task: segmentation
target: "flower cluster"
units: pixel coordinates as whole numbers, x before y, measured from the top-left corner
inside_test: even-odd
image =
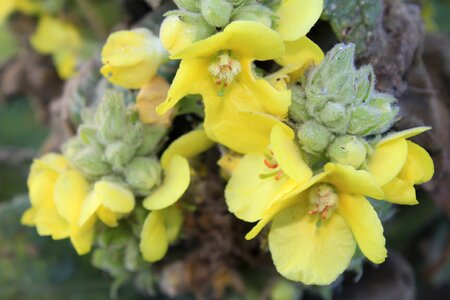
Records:
[[[133,214],[138,204],[150,211],[141,227],[140,250],[145,260],[152,262],[162,259],[182,227],[182,212],[176,203],[189,187],[191,171],[188,160],[213,146],[214,142],[223,146],[223,156],[219,163],[229,174],[225,197],[229,211],[245,222],[257,222],[245,238],[253,240],[269,222],[268,243],[275,267],[286,278],[308,284],[328,285],[347,269],[358,247],[367,259],[379,265],[387,256],[382,224],[371,202],[382,200],[398,204],[412,205],[417,203],[414,185],[430,180],[434,171],[433,162],[425,150],[408,139],[429,129],[420,127],[398,132],[389,131],[398,115],[397,99],[375,89],[375,76],[371,66],[354,67],[354,45],[337,45],[325,56],[320,48],[305,36],[321,15],[323,1],[176,0],[179,9],[167,13],[160,30],[160,40],[147,29],[126,30],[111,34],[103,50],[101,73],[112,83],[128,89],[141,88],[134,108],[127,107],[121,94],[110,92],[93,114],[86,113],[77,135],[63,147],[64,155],[49,154],[34,162],[29,179],[31,207],[23,217],[23,223],[36,226],[40,235],[51,235],[54,239],[70,237],[79,254],[89,251],[96,219],[108,226],[117,226],[119,221]],[[173,115],[190,95],[201,95],[204,115],[203,126],[180,137],[165,148],[165,142]],[[160,66],[167,62],[167,52],[171,60],[181,60],[170,87],[157,73]],[[267,61],[273,68],[259,68],[259,61]]]

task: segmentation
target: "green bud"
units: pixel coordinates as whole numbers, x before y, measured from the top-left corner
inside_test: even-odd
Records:
[[[341,43],[333,47],[327,54],[325,59],[323,63],[325,71],[330,74],[338,74],[344,70],[350,71],[354,69],[354,62],[355,48],[354,44],[350,43],[351,44],[345,44]]]
[[[272,26],[272,22],[273,14],[271,10],[264,6],[259,4],[254,3],[249,5],[243,6],[236,9],[233,13],[232,20],[235,21],[237,20],[254,21],[260,22],[270,28]]]
[[[80,138],[81,141],[86,145],[94,145],[98,144],[98,142],[96,138],[96,131],[95,127],[87,125],[82,125],[78,127],[77,133]]]
[[[184,9],[188,11],[195,12],[200,12],[199,3],[199,1],[197,0],[174,0],[175,4],[181,9]]]
[[[130,162],[124,171],[124,175],[127,182],[132,188],[137,190],[149,192],[152,188],[160,184],[161,178],[161,168],[160,164],[158,160],[154,158],[140,157],[134,157]]]
[[[320,112],[319,117],[321,123],[328,127],[329,130],[335,133],[345,133],[347,129],[350,117],[350,113],[348,113],[346,107],[339,103],[332,102],[328,102]]]
[[[298,123],[302,123],[310,119],[311,118],[308,114],[307,110],[306,109],[306,100],[307,102],[306,96],[304,91],[301,87],[296,85],[291,89],[292,95],[292,100],[291,104],[289,108],[289,116],[291,120]]]
[[[320,154],[325,150],[329,143],[332,137],[332,133],[324,126],[320,124],[314,120],[309,120],[300,126],[299,130],[297,132],[297,137],[302,148],[307,152],[314,154]]]
[[[346,135],[335,138],[329,146],[327,150],[327,155],[331,160],[333,162],[352,166],[357,169],[363,164],[366,159],[367,153],[365,142],[355,136]]]
[[[108,91],[97,109],[95,116],[95,120],[98,126],[97,139],[103,144],[107,144],[115,140],[119,139],[123,136],[127,134],[126,129],[127,120],[126,119],[126,111],[124,101],[124,94],[114,91]]]
[[[371,99],[368,103],[353,108],[348,130],[349,133],[363,136],[377,134],[381,133],[388,129],[392,124],[394,122],[399,109],[396,103],[396,99],[392,96],[384,93],[374,92]]]
[[[143,127],[143,137],[142,144],[136,150],[136,155],[146,155],[156,151],[161,141],[166,134],[167,131],[165,127],[156,125],[147,125]]]
[[[68,140],[62,147],[62,151],[65,157],[70,161],[72,161],[76,154],[85,148],[85,145],[78,136],[77,136]]]
[[[123,170],[128,163],[133,157],[135,153],[134,147],[122,142],[115,142],[110,144],[106,147],[103,159],[111,164],[114,171],[119,171]]]
[[[233,5],[229,2],[225,0],[201,0],[200,4],[201,12],[206,21],[211,25],[215,27],[225,27],[229,23],[233,9]]]
[[[375,87],[375,75],[373,69],[371,65],[365,65],[355,72],[357,72],[355,85],[356,99],[355,103],[358,104],[365,102],[369,99]]]
[[[111,171],[111,166],[106,162],[102,160],[103,152],[100,147],[86,147],[76,153],[71,161],[73,165],[74,165],[84,173],[88,176],[92,177],[96,177],[101,176]]]

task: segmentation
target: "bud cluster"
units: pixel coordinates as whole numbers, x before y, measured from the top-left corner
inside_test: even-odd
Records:
[[[83,124],[79,126],[77,136],[73,138],[63,146],[64,155],[69,159],[73,166],[77,168],[87,177],[93,180],[104,180],[116,182],[128,187],[138,195],[146,195],[154,187],[160,184],[161,176],[161,168],[155,153],[166,132],[164,127],[156,125],[144,125],[134,110],[125,108],[123,93],[109,91],[101,102],[94,114],[86,110],[83,115]]]
[[[290,119],[297,125],[297,137],[303,149],[307,152],[316,156],[320,156],[324,154],[333,161],[348,164],[357,168],[362,165],[365,160],[369,147],[364,138],[385,132],[395,121],[398,111],[397,100],[392,96],[375,90],[375,76],[372,68],[369,64],[356,70],[354,63],[354,57],[355,49],[353,44],[339,44],[329,51],[323,62],[318,66],[310,70],[301,81],[300,85],[294,85],[292,102],[289,113]]]
[[[173,0],[180,10],[171,11],[166,14],[168,16],[162,25],[160,35],[164,46],[170,51],[176,51],[190,43],[199,40],[204,39],[216,33],[218,28],[222,28],[231,22],[240,20],[251,21],[257,21],[262,23],[269,27],[274,27],[275,15],[271,8],[267,5],[262,4],[261,1],[251,0]]]

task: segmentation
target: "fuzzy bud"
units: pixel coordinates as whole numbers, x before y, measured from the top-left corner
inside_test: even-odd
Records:
[[[188,13],[181,16],[177,15],[171,15],[166,18],[161,25],[160,32],[160,39],[165,49],[171,53],[175,53],[180,51],[194,42],[208,37],[216,32],[215,28],[207,23],[203,17],[199,14]]]
[[[122,93],[109,91],[106,95],[102,101],[97,109],[95,116],[95,120],[98,125],[97,138],[102,144],[107,144],[119,139],[126,134],[126,126],[127,122],[126,117],[124,99],[123,100],[124,95]]]
[[[347,129],[349,121],[350,115],[347,111],[345,106],[339,103],[332,102],[328,102],[319,113],[319,118],[322,123],[329,128],[329,130],[335,133],[345,133]]]
[[[142,144],[136,150],[136,154],[139,155],[146,155],[148,154],[156,151],[158,146],[165,135],[166,133],[166,128],[162,126],[155,125],[149,126],[148,125],[143,127],[143,137]]]
[[[349,133],[363,136],[382,133],[390,127],[395,120],[395,118],[398,112],[398,108],[396,105],[396,99],[391,95],[375,92],[369,103],[354,107],[352,113],[348,131]]]
[[[364,163],[367,154],[367,150],[365,142],[355,136],[346,135],[335,138],[330,145],[327,150],[327,155],[331,160],[333,162],[353,166],[356,170]]]
[[[306,103],[307,99],[303,89],[298,86],[295,86],[291,89],[292,93],[292,100],[291,104],[289,108],[289,117],[294,121],[298,123],[302,123],[310,119],[311,118],[308,114],[307,110],[306,109]]]
[[[81,125],[80,127],[79,125],[77,132],[80,139],[85,145],[94,145],[98,144],[96,136],[96,130],[93,126]]]
[[[135,153],[134,147],[122,142],[115,142],[108,145],[105,150],[104,156],[103,158],[112,165],[113,170],[118,171],[123,170],[124,168],[133,157]]]
[[[199,1],[197,0],[174,0],[175,4],[181,9],[182,9],[193,12],[200,12],[199,3]]]
[[[272,25],[272,20],[273,14],[271,10],[264,6],[259,4],[254,3],[249,5],[243,6],[238,8],[233,15],[232,21],[242,20],[249,21],[255,21],[260,22],[270,28]]]
[[[233,5],[229,2],[225,0],[200,0],[200,4],[201,12],[206,21],[211,25],[215,27],[225,27],[230,21],[233,9]]]
[[[304,150],[310,153],[315,154],[319,154],[325,150],[329,143],[332,137],[332,133],[324,126],[320,124],[314,120],[310,120],[301,125],[297,133],[297,137]]]
[[[102,175],[111,171],[111,166],[106,162],[102,160],[103,153],[102,149],[98,147],[85,147],[76,153],[71,160],[72,163],[85,174],[90,177],[97,177]]]
[[[152,188],[160,184],[161,178],[161,167],[157,159],[153,158],[143,157],[135,157],[127,166],[124,171],[125,178],[128,184],[134,189],[144,192],[144,194],[148,193]]]

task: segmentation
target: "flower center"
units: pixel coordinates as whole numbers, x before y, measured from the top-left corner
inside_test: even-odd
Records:
[[[209,67],[208,70],[213,77],[215,84],[220,87],[219,96],[223,96],[224,92],[224,88],[230,86],[231,84],[241,71],[241,65],[238,60],[233,59],[230,55],[230,51],[221,51],[217,56],[213,62]]]
[[[278,181],[279,180],[283,177],[284,173],[279,166],[279,165],[272,152],[271,151],[269,156],[269,154],[265,154],[264,162],[265,166],[269,169],[269,172],[260,174],[259,177],[262,179],[273,178]]]
[[[310,215],[320,214],[321,218],[324,220],[328,218],[337,206],[338,202],[338,196],[335,189],[332,185],[324,183],[319,184],[315,185],[310,189],[309,196],[309,200],[312,208],[309,212]]]

